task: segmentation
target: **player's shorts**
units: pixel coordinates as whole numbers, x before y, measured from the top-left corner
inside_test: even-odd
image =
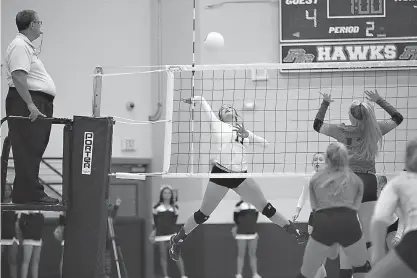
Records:
[[[210,178],[209,182],[210,181],[218,185],[231,189],[237,188],[241,184],[245,181],[246,178]],[[211,173],[232,173],[221,168],[216,165],[214,165],[212,169]],[[247,171],[245,171],[241,173],[247,173]]]
[[[364,187],[364,191],[362,201],[362,203],[369,202],[377,201],[377,194],[378,188],[377,184],[378,184],[376,175],[372,173],[365,173],[355,172],[356,175],[362,180]]]
[[[319,210],[314,213],[314,218],[313,229],[311,237],[317,241],[327,246],[331,246],[336,243],[337,243],[344,247],[350,246],[360,240],[362,236],[361,226],[356,211],[352,209],[343,207],[336,208],[331,208]]]
[[[395,248],[395,250],[398,255],[404,262],[406,264],[415,272],[417,273],[417,230],[407,232],[399,243]]]
[[[19,222],[22,233],[23,239],[23,245],[27,245],[40,246],[42,245],[42,235],[44,223],[44,218],[43,214],[39,213],[30,213],[28,214],[21,214],[20,220]]]
[[[254,234],[236,234],[235,239],[238,240],[252,240],[257,238],[258,236],[258,234],[256,233]]]
[[[399,220],[396,221],[396,222],[390,225],[387,229],[387,234],[389,234],[393,232],[396,232],[398,229]]]

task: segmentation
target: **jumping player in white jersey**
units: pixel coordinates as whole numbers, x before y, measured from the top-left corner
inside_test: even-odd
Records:
[[[376,103],[390,115],[391,119],[377,122],[373,106],[367,102],[354,101],[349,110],[349,118],[352,125],[338,124],[340,125],[324,123],[324,118],[327,110],[332,100],[330,94],[323,94],[323,101],[315,119],[313,127],[317,132],[334,138],[347,146],[350,158],[350,166],[353,171],[364,182],[364,191],[362,203],[358,213],[362,226],[364,235],[368,249],[371,249],[369,226],[377,198],[377,180],[375,174],[375,160],[381,145],[381,140],[383,136],[400,125],[403,120],[403,116],[392,106],[380,96],[377,92],[365,91],[368,100]],[[352,275],[351,268],[341,253],[340,259],[341,263],[340,278],[351,278]]]
[[[372,271],[368,274],[367,278],[389,278],[393,277],[404,278],[413,278],[417,277],[417,180],[417,138],[407,143],[405,156],[405,164],[407,172],[402,173],[387,184],[382,192],[375,208],[371,223],[371,239],[374,246],[372,253],[372,261],[374,265]],[[398,245],[391,250],[387,254],[385,246],[385,232],[389,225],[389,221],[392,214],[397,211],[400,215],[399,216],[404,222],[404,235]]]
[[[302,209],[309,195],[309,180],[304,185],[300,196],[297,205],[295,212],[293,216],[293,221],[297,220]],[[325,156],[323,152],[319,152],[314,154],[312,161],[312,165],[314,169],[313,175],[319,171],[325,167]],[[317,272],[315,278],[322,278],[327,277],[327,272],[323,262],[323,264]],[[312,235],[311,234],[313,229],[313,224],[314,214],[315,213],[311,212],[308,221],[308,234]],[[338,252],[335,253],[337,258]],[[339,248],[334,248],[337,249]]]
[[[186,222],[179,232],[171,238],[170,256],[175,261],[180,258],[181,248],[184,241],[191,232],[199,225],[204,223],[215,209],[230,189],[232,189],[246,201],[254,205],[258,211],[267,217],[274,223],[285,229],[287,232],[296,237],[299,243],[305,243],[305,235],[296,228],[294,224],[277,211],[266,199],[258,184],[252,178],[211,178],[207,186],[200,209],[193,214]],[[239,122],[239,117],[235,109],[229,105],[223,105],[218,112],[218,119],[207,102],[202,96],[197,96],[192,99],[182,100],[190,105],[195,101],[201,103],[203,114],[210,126],[210,134],[214,136],[219,145],[217,158],[215,161],[211,173],[247,173],[246,151],[246,147],[251,143],[259,145],[261,147],[266,147],[268,143],[265,139],[260,137],[245,129],[243,122]]]
[[[326,167],[315,174],[312,178],[309,186],[311,207],[314,212],[313,229],[305,250],[302,266],[298,278],[314,278],[324,261],[334,249],[333,248],[340,246],[344,251],[354,268],[354,277],[363,277],[370,270],[370,264],[368,260],[368,253],[366,247],[357,213],[360,206],[364,190],[362,180],[350,170],[349,165],[348,151],[342,143],[336,142],[330,144],[326,152]]]

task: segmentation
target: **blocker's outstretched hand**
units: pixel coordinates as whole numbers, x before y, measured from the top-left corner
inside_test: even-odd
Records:
[[[326,101],[330,103],[334,101],[333,99],[332,101],[331,94],[323,93],[319,92],[322,96],[324,101]]]
[[[381,97],[375,88],[375,92],[366,90],[366,91],[363,92],[365,93],[367,97],[366,97],[368,101],[377,102],[380,98],[381,100]]]

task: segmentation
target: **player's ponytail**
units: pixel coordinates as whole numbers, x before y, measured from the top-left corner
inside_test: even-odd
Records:
[[[378,123],[376,119],[374,111],[373,106],[366,102],[362,102],[358,103],[353,103],[351,107],[351,113],[354,118],[358,120],[358,127],[363,137],[357,142],[358,150],[354,155],[357,159],[364,160],[373,160],[377,156],[379,149],[382,145],[382,134]]]
[[[407,143],[406,148],[406,159],[405,163],[407,171],[417,173],[417,138],[412,140],[411,140]]]

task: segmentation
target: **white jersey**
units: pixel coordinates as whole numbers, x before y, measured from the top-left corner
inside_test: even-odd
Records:
[[[219,121],[213,124],[213,134],[216,138],[218,148],[217,149],[218,154],[215,161],[226,169],[235,172],[240,172],[247,171],[246,148],[249,144],[249,138],[243,138],[239,136],[232,125]]]
[[[392,214],[396,211],[401,215],[398,215],[404,226],[404,234],[413,230],[417,230],[417,173],[405,172],[389,182],[382,191],[376,205],[373,217],[374,220],[381,220],[390,223],[392,220]]]
[[[215,160],[216,163],[226,170],[233,172],[243,172],[247,171],[246,148],[250,143],[260,143],[265,148],[269,143],[264,139],[255,135],[249,131],[249,135],[246,139],[241,137],[232,125],[221,121],[217,118],[204,98],[200,97],[201,101],[202,109],[206,112],[205,115],[211,127],[211,131],[210,135],[217,141],[217,156]]]

